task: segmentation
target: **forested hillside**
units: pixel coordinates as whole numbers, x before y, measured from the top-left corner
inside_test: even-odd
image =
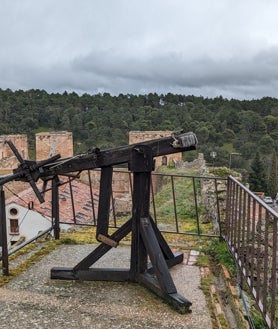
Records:
[[[199,141],[198,152],[204,153],[206,160],[216,166],[229,166],[243,168],[248,171],[257,151],[264,164],[266,170],[270,170],[271,158],[274,150],[278,152],[278,99],[268,97],[252,101],[229,100],[219,97],[212,99],[200,97],[170,94],[160,95],[151,93],[147,95],[123,95],[113,96],[107,93],[94,95],[84,94],[80,96],[76,93],[50,94],[43,90],[14,91],[0,89],[0,134],[27,133],[30,144],[31,154],[34,149],[34,134],[43,131],[58,131],[65,130],[73,132],[75,153],[79,153],[92,147],[107,148],[126,144],[128,130],[182,130],[195,132]],[[189,159],[197,155],[193,152],[186,152],[185,156]],[[217,154],[214,160],[211,155],[212,151]]]

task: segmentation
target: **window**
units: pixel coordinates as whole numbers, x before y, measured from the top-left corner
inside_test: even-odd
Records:
[[[19,234],[19,221],[18,217],[19,213],[18,209],[16,207],[12,207],[9,209],[9,213],[10,229],[10,234],[16,235]]]
[[[17,216],[18,214],[18,210],[17,209],[13,207],[12,209],[11,207],[9,211],[11,216]]]
[[[19,232],[18,219],[10,219],[10,234],[19,234]]]

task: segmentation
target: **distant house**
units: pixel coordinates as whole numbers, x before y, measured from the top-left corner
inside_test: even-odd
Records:
[[[45,203],[40,203],[31,187],[6,200],[7,239],[9,248],[15,244],[19,244],[36,236],[41,231],[46,230],[52,226],[52,195],[51,190],[47,190],[44,195]],[[98,192],[91,190],[89,185],[78,180],[64,183],[59,187],[59,214],[61,225],[61,229],[68,229],[71,224],[90,224],[94,223],[96,216],[98,200]],[[42,189],[42,185],[38,187]]]

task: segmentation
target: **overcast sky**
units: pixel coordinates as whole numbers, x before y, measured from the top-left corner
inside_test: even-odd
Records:
[[[52,92],[74,91],[81,94],[86,93],[93,94],[101,92],[108,92],[114,95],[121,93],[142,94],[153,92],[165,94],[169,92],[209,97],[215,97],[221,95],[226,98],[249,99],[257,99],[265,96],[278,97],[278,0],[102,0],[0,0],[0,88],[16,90],[41,89]]]

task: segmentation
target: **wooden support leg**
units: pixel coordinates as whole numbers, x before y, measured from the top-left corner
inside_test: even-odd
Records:
[[[161,289],[165,292],[169,294],[177,292],[176,288],[168,270],[168,267],[162,252],[155,235],[151,224],[149,218],[141,218],[140,223],[140,233],[144,242],[145,246],[151,262],[154,269],[154,272],[156,276]]]
[[[176,309],[181,313],[190,312],[190,307],[192,303],[182,296],[178,294],[174,283],[168,269],[168,266],[162,252],[158,242],[151,223],[149,218],[141,218],[140,223],[140,233],[143,239],[146,249],[151,261],[155,276],[154,276],[149,273],[142,273],[139,277],[139,282],[144,285],[172,305]]]
[[[132,225],[132,235],[130,281],[139,282],[171,304],[181,313],[188,312],[192,303],[178,293],[174,283],[169,272],[168,267],[175,265],[183,260],[183,253],[175,256],[160,232],[149,215],[150,201],[150,191],[152,164],[152,155],[151,150],[147,147],[143,147],[137,148],[135,147],[132,154],[130,167],[134,174],[133,208]],[[148,255],[150,259],[152,267],[148,269],[147,260]]]
[[[114,167],[110,166],[109,167],[105,167],[101,168],[100,190],[99,199],[98,209],[97,226],[96,238],[101,242],[101,237],[103,236],[107,236],[108,234],[109,217],[110,207],[110,203],[112,191],[112,182],[113,168]]]
[[[167,264],[169,268],[182,262],[184,258],[184,254],[181,252],[179,252],[173,253],[168,244],[159,230],[151,217],[149,217],[149,220],[151,224],[155,235],[162,252]],[[149,271],[153,270],[150,267]]]
[[[131,254],[130,277],[131,282],[138,282],[138,278],[139,274],[145,271],[147,267],[147,253],[145,245],[140,234],[140,220],[141,216],[147,216],[148,214],[149,201],[148,194],[148,190],[150,177],[149,173],[134,173],[134,180],[133,203],[132,230]]]

